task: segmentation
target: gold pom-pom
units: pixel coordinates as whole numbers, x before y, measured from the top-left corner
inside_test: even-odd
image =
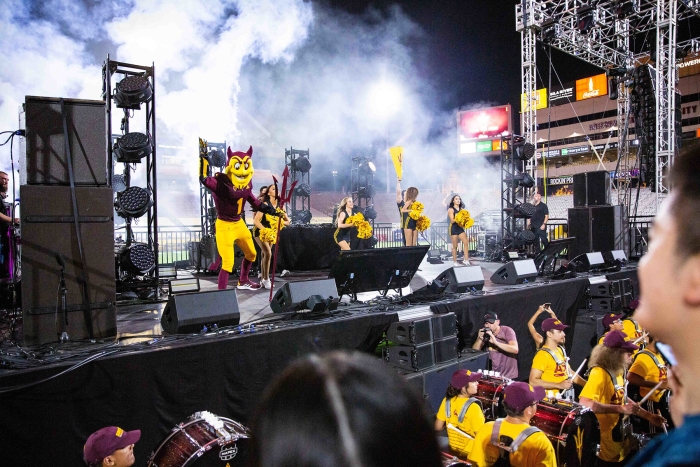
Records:
[[[284,222],[282,222],[284,218],[284,212],[281,208],[277,208],[277,212],[279,216],[269,214],[265,214],[265,217],[271,228],[276,231],[279,229],[280,230],[285,227]]]
[[[417,220],[416,225],[416,230],[422,232],[426,230],[430,227],[431,222],[429,218],[425,216],[421,215]]]
[[[455,221],[461,228],[467,229],[471,227],[474,223],[474,219],[470,216],[470,212],[464,209],[458,212],[455,216]]]
[[[418,220],[421,216],[422,211],[424,210],[424,206],[421,202],[415,201],[411,204],[411,208],[409,212],[409,217],[414,220]]]
[[[264,228],[260,230],[259,238],[264,242],[271,244],[275,244],[277,240],[277,230],[272,228]]]
[[[357,236],[357,237],[361,239],[367,239],[371,237],[372,237],[373,230],[369,222],[364,220],[357,224],[358,231]]]
[[[363,214],[359,212],[355,214],[346,218],[345,223],[347,224],[351,224],[355,226],[364,221],[365,221],[364,216]]]

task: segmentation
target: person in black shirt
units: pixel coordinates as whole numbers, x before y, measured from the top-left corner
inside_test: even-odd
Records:
[[[341,202],[338,208],[336,220],[336,224],[337,228],[334,234],[334,238],[337,244],[340,246],[341,250],[350,250],[350,239],[351,241],[350,231],[354,226],[353,224],[345,223],[345,222],[352,214],[354,205],[353,202],[352,197],[345,197]]]
[[[533,204],[535,207],[535,212],[531,218],[527,220],[527,228],[532,230],[535,234],[537,238],[536,241],[538,248],[543,249],[547,247],[549,243],[547,236],[546,226],[549,219],[549,213],[547,205],[541,201],[541,195],[537,192],[533,197]],[[538,239],[542,241],[542,245],[540,248]]]

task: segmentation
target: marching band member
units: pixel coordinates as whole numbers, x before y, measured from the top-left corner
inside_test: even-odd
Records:
[[[622,314],[609,313],[602,318],[602,322],[604,330],[604,334],[599,338],[598,344],[602,345],[605,337],[610,331],[614,330],[624,332],[624,328],[623,321],[624,315]],[[630,335],[625,333],[626,338],[628,341]]]
[[[445,396],[436,415],[434,427],[436,431],[441,431],[446,425],[450,449],[459,458],[466,459],[471,451],[474,438],[486,421],[479,400],[473,397],[477,392],[477,384],[483,373],[474,373],[468,370],[459,370],[453,374]]]
[[[664,396],[668,396],[668,378],[667,363],[662,354],[657,350],[655,339],[649,334],[647,347],[639,351],[635,356],[627,376],[629,383],[639,387],[639,394],[641,398],[645,397],[660,381],[662,384],[646,402],[648,411],[655,414],[657,409],[661,411],[661,413],[669,422],[669,427],[673,429],[673,424],[669,411],[668,405]]]
[[[587,381],[580,395],[580,404],[590,408],[596,415],[599,422],[601,439],[598,466],[603,467],[619,465],[625,461],[630,453],[631,422],[624,415],[637,415],[658,426],[662,426],[665,421],[663,417],[645,411],[636,402],[627,400],[626,393],[625,376],[632,359],[632,354],[639,347],[626,339],[625,334],[618,330],[612,330],[606,334],[603,344],[593,348],[589,363],[590,373]]]
[[[544,339],[542,335],[538,333],[534,325],[536,321],[538,316],[545,311],[549,314],[551,318],[557,319],[556,315],[551,308],[550,303],[544,303],[546,304],[540,305],[536,311],[527,323],[528,329],[538,349],[544,344]]]
[[[548,398],[556,398],[561,390],[565,399],[573,400],[573,382],[583,387],[587,382],[577,374],[573,376],[564,347],[566,337],[564,330],[570,326],[565,325],[555,318],[548,318],[542,322],[542,330],[545,334],[545,344],[537,351],[533,361],[528,382],[533,386],[540,386],[547,390],[546,393]]]
[[[556,467],[557,463],[553,445],[544,433],[536,427],[530,425],[530,421],[537,412],[537,403],[545,397],[545,392],[543,388],[529,385],[523,382],[513,382],[504,388],[504,396],[503,403],[507,416],[485,424],[477,434],[468,460],[480,467],[491,467],[501,458],[514,467]]]

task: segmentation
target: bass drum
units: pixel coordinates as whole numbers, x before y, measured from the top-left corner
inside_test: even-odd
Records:
[[[504,389],[511,381],[505,378],[489,376],[485,376],[478,381],[478,386],[477,393],[474,397],[480,401],[484,410],[484,415],[487,420],[495,420],[506,416],[502,402]]]
[[[177,425],[165,439],[151,455],[148,462],[147,467],[177,467],[194,466],[201,467],[205,466],[214,467],[239,467],[244,465],[250,436],[248,428],[230,419],[217,416],[208,412],[198,412],[189,417],[188,422]]]
[[[558,465],[570,467],[592,466],[597,464],[597,453],[600,440],[600,432],[597,418],[590,409],[574,402],[545,400],[538,403],[537,412],[531,420],[530,424],[537,427],[545,433],[552,443],[556,453]]]

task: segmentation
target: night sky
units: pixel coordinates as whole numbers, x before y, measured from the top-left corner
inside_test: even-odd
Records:
[[[368,7],[384,11],[397,3],[409,17],[423,28],[426,33],[426,43],[415,44],[414,50],[419,58],[419,68],[423,78],[432,82],[439,91],[439,105],[445,110],[480,102],[519,105],[520,93],[520,33],[515,31],[515,5],[520,2],[512,0],[407,0],[401,1],[377,0],[327,0],[332,6],[357,15],[366,14]],[[599,73],[599,69],[554,49],[552,55],[553,68],[563,82]],[[542,86],[547,80],[548,61],[544,47],[538,43],[538,80]],[[555,74],[553,82],[558,82]]]

